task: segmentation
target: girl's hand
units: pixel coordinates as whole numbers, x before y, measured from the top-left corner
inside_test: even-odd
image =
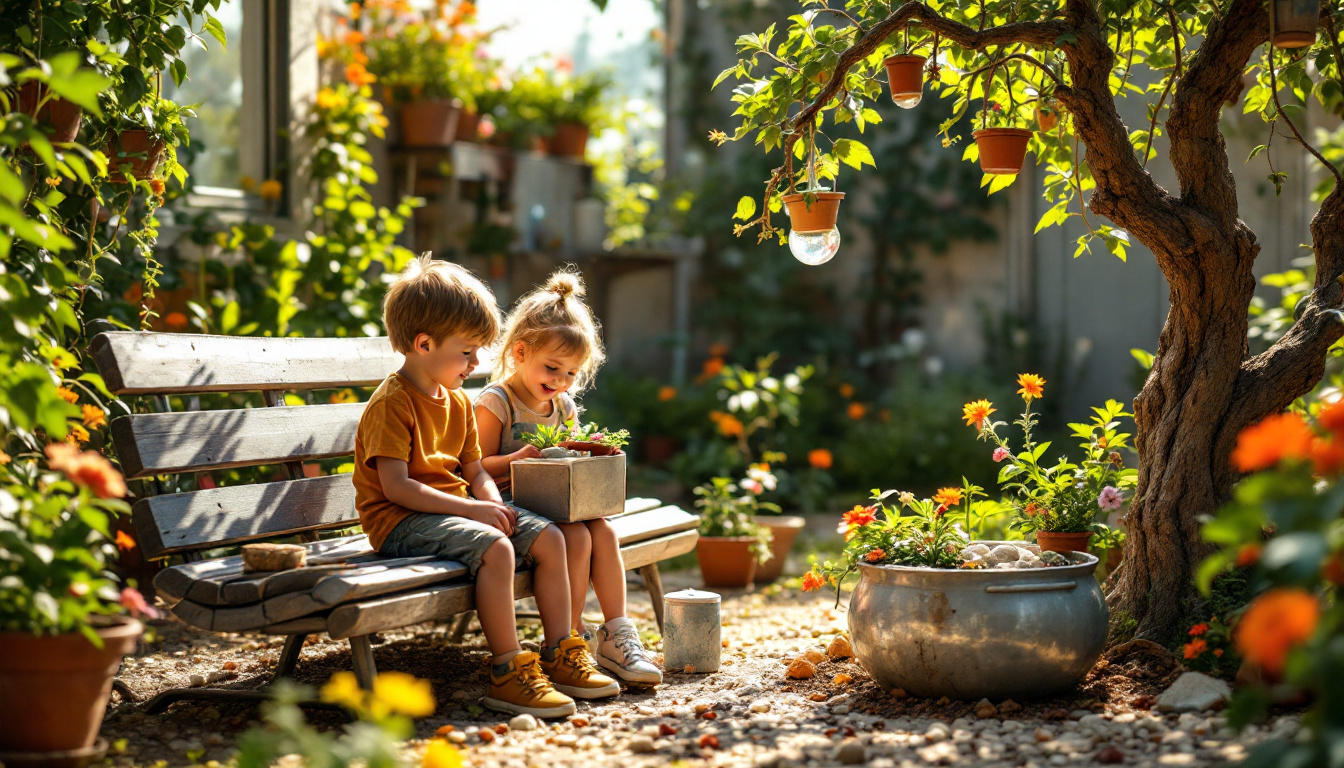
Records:
[[[525,444],[522,448],[510,455],[510,462],[526,459],[535,458],[541,458],[540,450],[536,446],[529,444]]]

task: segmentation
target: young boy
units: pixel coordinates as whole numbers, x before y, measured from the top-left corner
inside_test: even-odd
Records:
[[[384,319],[393,348],[406,357],[402,368],[388,377],[373,394],[360,421],[356,436],[354,480],[357,510],[371,546],[388,557],[436,556],[463,562],[476,580],[476,610],[493,658],[485,706],[496,711],[558,718],[576,712],[572,697],[596,698],[618,694],[618,684],[595,669],[583,638],[570,633],[570,599],[564,539],[559,530],[543,517],[502,503],[498,489],[482,467],[472,404],[461,388],[477,364],[479,350],[493,342],[499,331],[499,312],[491,291],[468,271],[450,263],[431,260],[427,254],[412,262],[390,287],[384,301]],[[521,651],[516,634],[513,586],[516,557],[535,564],[535,596],[546,634],[542,655]]]

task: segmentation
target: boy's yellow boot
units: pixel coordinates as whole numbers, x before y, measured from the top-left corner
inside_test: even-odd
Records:
[[[554,658],[549,661],[542,657],[540,666],[557,690],[574,698],[593,699],[614,696],[620,693],[620,687],[618,682],[599,671],[589,653],[587,642],[576,632],[571,632],[571,636],[560,643]]]
[[[482,703],[485,707],[496,711],[514,714],[529,714],[539,718],[563,717],[576,713],[575,702],[568,696],[558,691],[541,671],[538,654],[524,651],[519,653],[507,662],[507,670],[502,674],[496,674],[495,666],[491,666],[489,687]]]

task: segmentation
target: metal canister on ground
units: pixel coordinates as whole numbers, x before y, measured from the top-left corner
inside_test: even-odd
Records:
[[[721,595],[691,588],[664,595],[664,627],[663,634],[664,668],[670,672],[685,671],[699,673],[716,672],[720,666],[721,638]]]

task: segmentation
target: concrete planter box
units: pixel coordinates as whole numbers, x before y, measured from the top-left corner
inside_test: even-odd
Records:
[[[626,494],[626,454],[549,459],[527,459],[511,463],[511,477],[513,501],[517,506],[537,513],[557,522],[574,522],[613,516],[623,512]]]

